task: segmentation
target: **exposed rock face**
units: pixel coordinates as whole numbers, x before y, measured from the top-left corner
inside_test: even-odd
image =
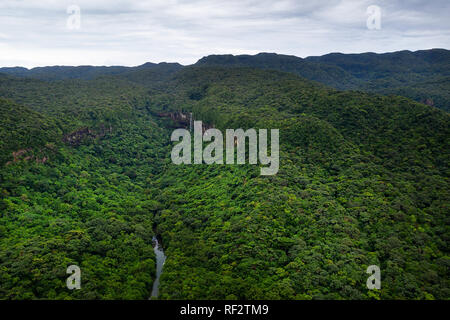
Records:
[[[159,113],[155,114],[159,117],[164,118],[169,118],[174,121],[173,122],[173,127],[176,128],[181,128],[190,129],[191,115],[190,113],[185,113],[181,112],[177,111],[179,112],[171,112]]]
[[[84,127],[84,128],[79,129],[68,134],[63,137],[63,142],[74,146],[79,145],[83,139],[91,137],[94,138],[95,134],[88,127]]]
[[[175,128],[182,128],[186,129],[193,130],[193,125],[194,119],[192,113],[185,113],[178,111],[176,112],[156,113],[157,116],[163,118],[170,118],[173,122],[172,127]],[[211,128],[214,128],[214,125],[209,124],[202,121],[202,133]],[[196,119],[196,121],[200,121],[198,120]]]
[[[45,164],[49,159],[49,157],[45,156],[42,159],[32,154],[32,150],[33,149],[30,148],[26,149],[21,149],[14,152],[12,152],[13,160],[6,163],[5,166],[11,165],[12,163],[16,163],[20,161],[36,161],[36,163],[41,164]]]
[[[98,132],[88,127],[84,127],[76,130],[68,134],[63,137],[63,142],[69,144],[73,146],[77,146],[80,145],[83,140],[88,139],[94,139],[96,138],[105,136],[107,132],[112,132],[112,127],[106,128],[102,123],[99,128]]]
[[[14,152],[12,152],[12,155],[14,159],[13,162],[16,162],[20,160],[20,156],[21,157],[30,151],[32,150],[29,148],[27,149],[21,149]]]
[[[429,106],[434,106],[434,102],[432,98],[427,98],[427,100],[426,98],[424,102],[423,100],[423,103]]]

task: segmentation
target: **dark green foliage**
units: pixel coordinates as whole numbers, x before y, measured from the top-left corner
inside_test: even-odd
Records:
[[[382,54],[369,53],[359,54],[348,54],[334,53],[317,57],[309,57],[304,59],[293,56],[263,53],[254,56],[244,55],[237,56],[227,55],[205,57],[197,62],[199,66],[243,66],[292,72],[302,77],[320,82],[342,90],[361,90],[386,94],[395,94],[405,96],[420,102],[435,106],[446,111],[450,111],[450,99],[449,95],[450,89],[448,78],[450,74],[450,51],[442,49],[434,49],[413,52],[404,51]]]
[[[161,235],[167,258],[161,278],[160,299],[449,299],[449,170],[450,130],[448,113],[401,97],[335,90],[289,73],[234,66],[233,67],[203,66],[163,66],[85,80],[46,81],[0,76],[0,95],[11,100],[0,98],[2,143],[0,148],[6,162],[12,151],[29,148],[38,159],[50,157],[45,163],[22,158],[0,168],[0,298],[9,299],[145,299],[149,297],[155,270],[155,259],[150,240],[155,233]],[[194,118],[219,128],[280,128],[280,170],[276,176],[260,176],[259,167],[250,165],[173,165],[170,160],[172,120],[157,115],[163,112],[193,112]],[[73,263],[82,268],[82,290],[70,291],[65,287],[66,268]],[[366,287],[366,267],[372,264],[380,265],[382,274],[382,290],[370,292]],[[68,143],[65,137],[76,132],[92,132],[75,144]],[[265,64],[270,57],[262,55],[259,59]],[[422,60],[440,61],[436,56]]]
[[[448,273],[444,261],[448,261],[448,249],[444,234],[448,233],[448,211],[449,115],[443,112],[402,98],[332,91],[285,74],[235,68],[190,68],[180,73],[175,80],[174,108],[181,103],[185,108],[193,110],[196,118],[206,120],[220,128],[241,127],[280,128],[282,149],[280,171],[275,177],[260,177],[256,167],[189,166],[173,167],[160,179],[159,188],[164,189],[160,200],[166,207],[158,217],[158,228],[166,242],[168,258],[162,278],[161,294],[163,298],[323,299],[362,298],[407,299],[448,298]],[[365,286],[365,268],[371,264],[378,264],[384,272],[383,288],[380,293],[369,292]],[[205,83],[210,84],[201,100],[190,99],[192,88],[202,88]]]
[[[135,119],[126,125],[126,129],[117,128],[104,139],[75,148],[59,145],[58,160],[50,161],[44,165],[25,161],[4,167],[2,171],[2,208],[0,218],[4,227],[0,236],[0,260],[1,276],[0,297],[18,299],[29,298],[140,299],[149,297],[155,269],[154,254],[151,244],[154,212],[159,206],[146,188],[146,181],[151,175],[159,173],[162,163],[158,150],[163,150],[159,142],[163,140],[160,129],[148,119]],[[65,287],[65,269],[71,264],[78,264],[82,270],[82,290],[70,291]]]
[[[56,141],[57,137],[61,135],[61,131],[56,122],[52,118],[46,117],[23,106],[18,105],[7,99],[0,98],[0,112],[1,116],[0,137],[0,165],[3,166],[6,162],[15,160],[12,153],[25,149],[32,148],[45,148],[47,143]],[[29,156],[31,152],[23,156]],[[25,151],[19,152],[24,153]]]
[[[79,67],[65,66],[39,67],[28,69],[19,67],[5,68],[0,68],[0,73],[8,74],[13,76],[45,80],[83,79],[93,79],[101,76],[125,74],[132,72],[144,70],[152,70],[164,68],[165,70],[167,65],[168,66],[175,69],[182,66],[176,63],[171,64],[163,63],[158,64],[151,63],[147,63],[136,67],[130,67],[114,66],[110,67],[100,66],[77,66]]]

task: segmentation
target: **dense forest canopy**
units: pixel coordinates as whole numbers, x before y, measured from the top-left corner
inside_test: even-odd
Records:
[[[299,57],[272,53],[261,53],[253,56],[249,55],[210,55],[199,60],[195,65],[204,66],[249,67],[274,70],[293,73],[307,79],[317,81],[340,90],[360,90],[388,95],[400,95],[448,111],[450,110],[450,51],[443,49],[432,49],[412,52],[408,50],[381,54],[372,53],[354,54],[331,53],[326,55],[308,57],[303,59]],[[136,67],[126,67],[116,66],[106,67],[82,66],[76,67],[64,66],[38,67],[30,69],[19,67],[0,68],[0,73],[21,77],[46,80],[83,79],[93,79],[106,75],[118,75],[145,84],[156,80],[158,76],[164,79],[164,75],[170,74],[182,68],[178,63],[146,63]],[[143,78],[146,73],[147,79]]]
[[[304,59],[294,56],[280,55],[272,53],[261,53],[253,56],[247,55],[234,56],[230,55],[215,55],[203,58],[196,64],[202,66],[243,66],[291,72],[305,78],[323,83],[341,90],[360,90],[385,94],[393,94],[408,97],[425,104],[432,105],[445,110],[450,111],[450,88],[449,84],[450,70],[450,51],[442,49],[414,51],[403,51],[381,54],[370,53],[358,54],[348,54],[334,53],[316,57],[308,57]]]
[[[37,71],[11,68],[0,80],[0,299],[149,299],[156,268],[151,236],[160,235],[167,256],[159,289],[161,299],[450,299],[449,212],[450,115],[445,111],[419,102],[429,94],[436,101],[447,101],[449,51],[433,50],[425,52],[349,56],[337,54],[305,59],[267,54],[252,56],[209,56],[192,66],[183,67],[177,64],[150,64],[134,68],[41,68]],[[170,133],[179,125],[174,119],[176,113],[189,114],[214,128],[280,128],[280,169],[276,176],[261,176],[257,165],[172,165]],[[66,288],[66,268],[73,263],[82,269],[82,289],[71,291]],[[375,264],[382,269],[382,290],[368,290],[366,268]]]

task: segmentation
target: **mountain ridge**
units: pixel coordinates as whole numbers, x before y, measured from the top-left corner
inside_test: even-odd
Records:
[[[0,68],[0,72],[11,76],[44,80],[85,79],[90,80],[104,76],[118,76],[123,75],[131,81],[136,81],[142,84],[159,76],[164,79],[174,72],[190,66],[200,66],[247,67],[288,72],[307,79],[316,81],[339,90],[358,90],[389,95],[398,95],[407,97],[422,103],[437,107],[446,111],[450,111],[450,50],[436,48],[435,49],[411,51],[407,50],[383,53],[368,52],[364,53],[347,54],[335,52],[319,56],[312,56],[303,58],[292,55],[264,52],[253,55],[234,55],[230,54],[205,56],[192,65],[184,66],[178,63],[157,63],[148,62],[135,67],[113,66],[63,66],[39,67],[28,69],[22,67]]]

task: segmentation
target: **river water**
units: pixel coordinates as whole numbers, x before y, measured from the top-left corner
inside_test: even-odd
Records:
[[[155,235],[153,238],[154,247],[154,251],[156,256],[156,276],[154,281],[152,290],[151,294],[151,298],[157,297],[159,292],[159,283],[160,277],[162,273],[164,262],[165,264],[166,257],[163,250],[162,246],[158,241],[157,237]]]

